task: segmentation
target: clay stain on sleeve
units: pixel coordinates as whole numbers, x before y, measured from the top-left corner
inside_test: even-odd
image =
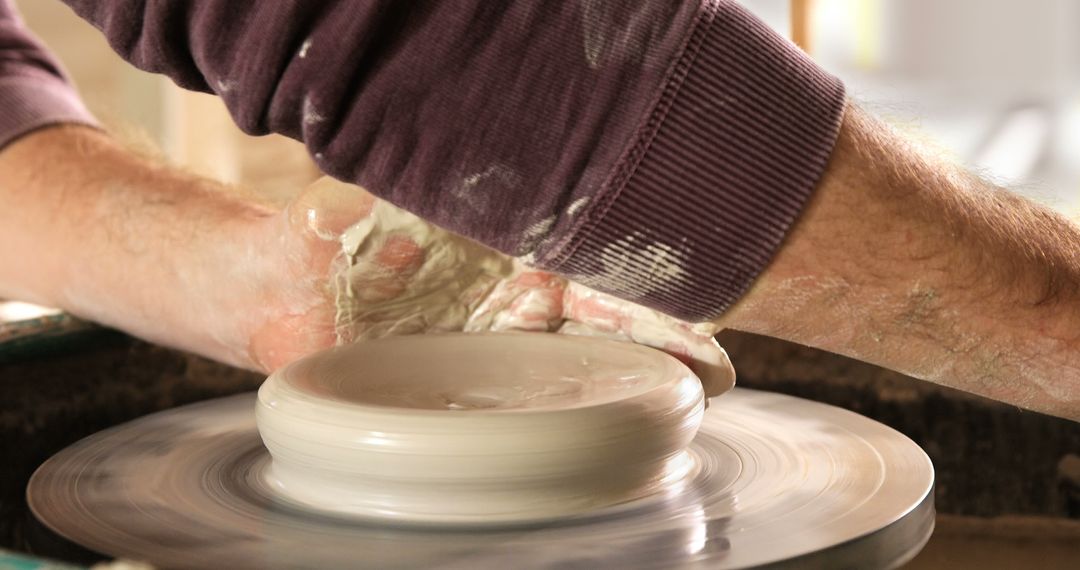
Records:
[[[320,123],[326,120],[326,117],[317,110],[312,100],[310,94],[303,99],[302,116],[302,120],[305,125],[312,125]]]
[[[569,216],[575,216],[587,205],[589,201],[589,197],[583,197],[574,201],[570,205],[566,210],[566,214]]]
[[[519,250],[529,253],[535,251],[537,245],[549,235],[556,221],[556,217],[552,216],[536,222],[527,227],[522,235],[522,241]]]
[[[655,19],[649,3],[642,3],[640,10],[623,18],[617,18],[612,5],[598,0],[584,0],[582,4],[582,34],[584,58],[591,69],[598,69],[613,58],[626,59],[640,57],[649,35],[649,27],[656,25]]]
[[[508,166],[501,164],[493,164],[482,170],[463,177],[458,185],[454,186],[450,189],[450,194],[456,199],[463,202],[476,212],[485,208],[487,195],[505,191],[512,191],[521,185],[522,179],[520,175]]]
[[[222,78],[224,79],[219,79],[216,83],[217,90],[219,95],[225,94],[231,92],[235,87],[235,82],[226,78]]]
[[[643,298],[666,287],[674,286],[686,279],[686,251],[660,242],[650,240],[638,231],[606,246],[600,254],[602,269],[599,273],[581,278],[581,282],[587,286],[601,289],[622,291],[636,298]]]

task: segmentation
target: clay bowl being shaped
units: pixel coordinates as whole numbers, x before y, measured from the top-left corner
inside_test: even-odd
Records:
[[[424,335],[389,338],[328,350],[294,362],[271,375],[259,390],[256,416],[259,432],[272,457],[266,481],[283,499],[307,509],[348,516],[408,522],[485,524],[540,521],[588,513],[653,495],[690,476],[695,467],[685,451],[700,426],[705,401],[699,379],[677,359],[648,347],[602,339],[534,333]]]

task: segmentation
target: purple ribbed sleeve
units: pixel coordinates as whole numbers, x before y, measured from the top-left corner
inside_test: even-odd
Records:
[[[763,271],[804,206],[825,167],[838,131],[845,103],[842,83],[816,66],[803,53],[737,5],[725,2],[701,11],[657,101],[605,185],[559,247],[551,249],[540,265],[575,277],[589,285],[690,320],[714,317],[734,303]]]
[[[590,0],[570,2],[463,0],[284,0],[269,2],[134,0],[64,0],[96,26],[122,56],[143,69],[168,75],[182,86],[221,95],[237,124],[250,134],[277,132],[304,142],[319,168],[457,233],[608,292],[692,321],[718,316],[745,291],[770,260],[822,174],[841,120],[844,102],[843,86],[734,2],[710,0]]]
[[[9,0],[0,0],[0,148],[24,134],[44,126],[60,123],[74,123],[97,125],[93,116],[88,112],[56,61],[47,51],[24,27]]]

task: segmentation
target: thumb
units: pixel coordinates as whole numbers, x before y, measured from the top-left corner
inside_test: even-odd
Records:
[[[688,365],[699,378],[707,397],[720,395],[734,387],[736,374],[727,353],[714,339],[715,327],[695,326],[645,307],[601,293],[572,282],[567,290],[564,315],[567,319],[558,331],[563,334],[575,334],[627,340],[662,350]]]
[[[287,207],[287,215],[290,226],[311,238],[315,237],[327,241],[337,241],[342,233],[357,222],[369,216],[374,208],[376,198],[361,187],[341,182],[329,177],[323,177],[307,186]]]

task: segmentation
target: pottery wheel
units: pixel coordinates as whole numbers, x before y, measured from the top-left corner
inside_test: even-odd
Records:
[[[295,568],[368,567],[519,568],[674,567],[737,568],[768,565],[799,567],[896,567],[916,555],[933,530],[933,466],[917,444],[888,427],[843,409],[787,396],[738,388],[712,402],[690,452],[700,471],[675,492],[619,506],[584,517],[530,526],[471,528],[395,525],[338,518],[308,512],[277,499],[262,481],[269,458],[256,430],[253,393],[209,401],[151,415],[98,433],[62,451],[38,468],[28,487],[28,501],[36,516],[59,534],[105,555],[145,561],[161,567]]]

